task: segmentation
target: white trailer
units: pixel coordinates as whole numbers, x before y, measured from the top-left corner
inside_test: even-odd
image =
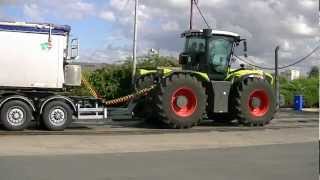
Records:
[[[62,26],[50,24],[40,23],[10,22],[0,22],[0,52],[1,56],[0,65],[0,115],[1,123],[7,130],[22,130],[27,127],[32,120],[37,120],[43,124],[48,130],[62,130],[68,126],[74,119],[78,119],[90,117],[97,119],[103,119],[107,118],[106,110],[97,99],[93,99],[82,97],[63,96],[58,92],[64,92],[68,87],[81,86],[81,69],[79,65],[73,65],[72,61],[78,58],[79,44],[77,39],[70,39],[70,34],[71,28],[68,26]],[[85,108],[81,108],[85,105]]]

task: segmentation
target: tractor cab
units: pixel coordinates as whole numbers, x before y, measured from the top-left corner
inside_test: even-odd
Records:
[[[223,31],[217,31],[210,29],[205,29],[203,30],[192,30],[184,32],[181,36],[185,38],[185,45],[183,53],[181,53],[179,58],[179,62],[184,70],[201,71],[199,72],[207,73],[211,80],[224,80],[228,73],[229,66],[232,53],[234,47],[238,45],[241,40],[239,35],[235,33]]]

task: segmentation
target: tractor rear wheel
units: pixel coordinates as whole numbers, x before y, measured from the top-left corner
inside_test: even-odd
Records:
[[[148,75],[140,76],[141,77],[137,78],[136,83],[136,88],[139,90],[146,88],[148,88],[152,86],[154,84],[155,76],[154,74],[146,74]]]
[[[146,96],[144,97],[139,97],[137,100],[137,104],[135,108],[134,109],[134,114],[136,117],[144,119],[149,122],[152,122],[156,120],[156,117],[153,112],[154,109],[152,100],[152,96]],[[155,76],[154,74],[146,74],[148,75],[140,76],[136,81],[136,86],[137,90],[141,90],[145,88],[150,88],[153,84],[154,86]]]
[[[275,99],[274,94],[272,88],[268,82],[263,79],[253,78],[249,78],[241,82],[236,86],[233,91],[234,97],[234,101],[231,105],[233,106],[233,110],[236,115],[239,122],[246,125],[255,126],[262,126],[269,123],[272,119],[275,113]]]
[[[199,81],[194,77],[188,74],[175,74],[169,77],[168,77],[160,84],[159,91],[155,97],[156,108],[156,112],[160,120],[167,125],[172,128],[189,128],[197,124],[202,118],[205,112],[207,101],[207,97],[205,92],[205,88],[202,86],[202,82]]]

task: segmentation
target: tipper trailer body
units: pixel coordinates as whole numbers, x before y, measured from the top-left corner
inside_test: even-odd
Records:
[[[61,26],[61,27],[45,25],[18,24],[14,25],[10,22],[5,24],[0,24],[0,54],[2,55],[2,59],[0,62],[0,70],[1,74],[0,79],[0,87],[25,88],[34,88],[57,89],[63,88],[65,81],[64,73],[65,51],[67,47],[70,28],[66,26]]]

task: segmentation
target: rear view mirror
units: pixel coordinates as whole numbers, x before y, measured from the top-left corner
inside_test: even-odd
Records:
[[[247,52],[247,44],[246,40],[243,41],[244,49],[244,57],[247,58],[248,57]]]
[[[80,47],[79,40],[77,39],[73,39],[71,40],[70,49],[70,59],[75,60],[79,58],[79,53]]]

